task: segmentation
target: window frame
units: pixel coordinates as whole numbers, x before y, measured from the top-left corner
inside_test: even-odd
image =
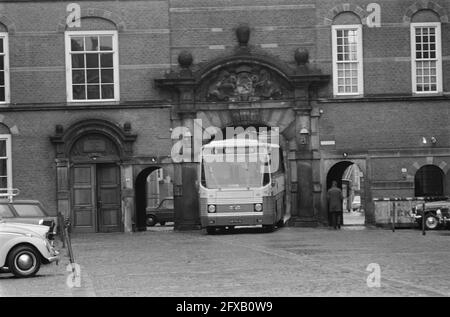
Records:
[[[333,95],[336,97],[364,97],[364,87],[363,54],[363,43],[362,24],[349,24],[347,25],[332,25],[332,58],[333,80]],[[356,29],[357,33],[357,60],[358,66],[357,70],[358,80],[358,90],[356,93],[352,92],[349,93],[345,92],[338,92],[338,70],[337,63],[338,65],[337,56],[337,30],[349,30],[351,29]]]
[[[3,38],[3,45],[4,67],[4,75],[5,97],[5,101],[0,101],[0,106],[10,104],[10,73],[9,52],[9,37],[7,32],[0,32],[0,38]]]
[[[7,170],[7,188],[12,190],[13,186],[12,175],[12,151],[11,138],[11,134],[0,134],[0,141],[6,140],[6,158],[7,162],[6,166]],[[4,158],[3,156],[2,159]]]
[[[441,22],[414,22],[410,24],[410,34],[411,56],[411,68],[412,90],[413,95],[441,95],[443,92],[442,62],[442,43]],[[418,61],[416,57],[416,48],[415,29],[418,27],[435,27],[436,45],[436,91],[417,91],[417,74],[416,76],[417,69],[416,62]]]
[[[115,30],[101,30],[97,31],[65,31],[65,48],[66,70],[66,90],[67,102],[72,103],[100,103],[120,101],[120,89],[119,66],[119,59],[118,32]],[[70,39],[74,36],[97,36],[108,35],[112,35],[113,57],[114,95],[114,99],[73,99],[72,74],[71,42]]]

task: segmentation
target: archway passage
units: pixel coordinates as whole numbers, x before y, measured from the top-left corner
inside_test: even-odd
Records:
[[[444,196],[444,172],[438,167],[434,165],[425,165],[416,172],[414,181],[415,187],[415,197],[431,197]]]
[[[327,190],[332,187],[332,182],[336,181],[343,194],[343,207],[342,205],[343,215],[341,225],[365,225],[364,198],[364,175],[358,165],[350,161],[343,161],[335,164],[329,171],[327,175]],[[329,223],[331,223],[330,214],[329,217]]]
[[[135,186],[136,204],[136,216],[135,218],[137,231],[146,231],[149,227],[158,226],[173,225],[174,217],[173,184],[173,170],[167,167],[163,168],[156,166],[152,166],[141,171],[136,178]]]

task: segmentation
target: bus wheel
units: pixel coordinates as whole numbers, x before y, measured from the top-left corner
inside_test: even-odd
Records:
[[[266,232],[273,232],[275,228],[275,226],[273,225],[263,225],[263,230]]]
[[[207,227],[206,230],[207,234],[210,234],[211,235],[216,233],[216,228],[214,227]]]

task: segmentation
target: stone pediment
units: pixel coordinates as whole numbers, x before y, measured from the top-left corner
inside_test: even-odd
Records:
[[[246,63],[236,63],[238,64],[223,67],[205,77],[199,85],[197,96],[197,101],[210,101],[214,102],[227,101],[231,102],[244,101],[276,100],[288,98],[290,89],[288,83],[279,75],[274,71],[262,65]]]
[[[296,62],[285,62],[274,56],[248,45],[248,40],[250,33],[250,29],[244,26],[236,30],[239,45],[231,54],[217,58],[208,62],[195,64],[192,54],[184,50],[178,55],[179,68],[171,71],[162,78],[155,80],[156,86],[170,92],[171,100],[178,100],[180,106],[177,111],[195,111],[195,103],[210,102],[224,102],[228,103],[239,102],[256,102],[268,100],[283,100],[308,99],[310,89],[325,84],[329,81],[330,76],[322,74],[320,70],[309,64],[309,54],[307,50],[299,49],[293,54]]]

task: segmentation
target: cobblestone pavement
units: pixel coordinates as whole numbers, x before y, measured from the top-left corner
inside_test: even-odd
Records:
[[[325,228],[300,228],[286,227],[272,233],[263,233],[258,229],[240,229],[232,234],[206,235],[204,231],[175,232],[168,228],[154,228],[150,231],[130,234],[86,234],[73,236],[73,247],[77,262],[81,267],[81,288],[70,288],[66,285],[68,260],[66,256],[60,265],[43,266],[38,276],[30,279],[17,279],[8,274],[0,274],[0,296],[256,296],[450,296],[450,275],[446,271],[450,260],[450,231],[433,231],[422,237],[420,230],[398,230],[394,233],[385,229],[373,229],[357,227],[346,227],[339,232]],[[371,262],[381,266],[381,288],[368,288],[366,281],[370,273],[366,269]]]

